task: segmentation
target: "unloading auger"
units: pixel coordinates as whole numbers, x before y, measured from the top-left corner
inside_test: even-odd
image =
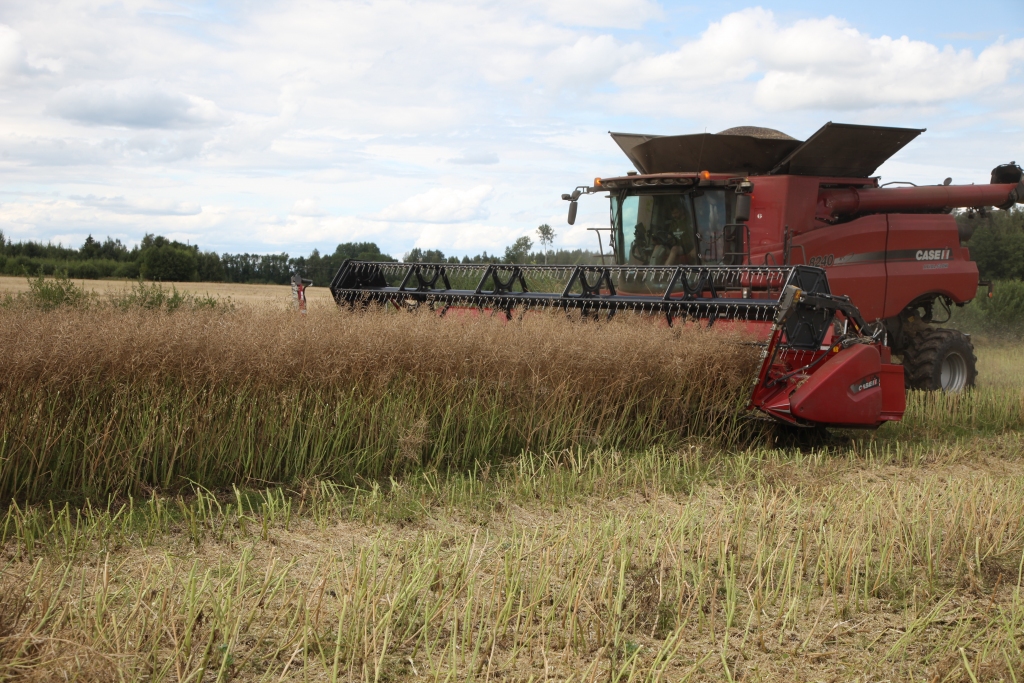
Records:
[[[748,407],[783,423],[804,426],[873,427],[902,418],[905,407],[903,367],[892,363],[889,349],[884,343],[885,327],[867,324],[847,296],[832,296],[824,269],[803,265],[769,266],[690,265],[663,266],[593,265],[560,266],[485,264],[388,263],[345,260],[329,287],[338,306],[363,307],[375,304],[405,309],[426,306],[444,316],[450,309],[486,311],[510,319],[535,309],[559,309],[596,317],[627,312],[663,319],[668,325],[695,320],[707,325],[737,325],[761,335],[762,363],[753,387]]]

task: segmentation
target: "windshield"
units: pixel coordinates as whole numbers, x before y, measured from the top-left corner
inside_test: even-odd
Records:
[[[621,264],[638,265],[681,265],[722,263],[725,256],[724,228],[727,222],[725,194],[724,190],[696,190],[688,193],[628,195],[611,197],[612,229],[616,239],[616,261]]]

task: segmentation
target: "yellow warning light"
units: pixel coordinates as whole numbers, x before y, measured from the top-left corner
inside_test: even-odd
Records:
[[[710,172],[706,170],[702,171],[701,171],[699,175],[702,180],[709,180],[710,178]]]
[[[594,181],[594,186],[598,187],[602,186],[602,182],[601,178],[595,178]]]

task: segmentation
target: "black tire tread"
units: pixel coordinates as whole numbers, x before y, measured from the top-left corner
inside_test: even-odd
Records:
[[[967,387],[974,387],[977,371],[974,349],[969,337],[958,330],[943,328],[925,327],[912,336],[903,357],[905,384],[906,389],[933,390],[940,389],[936,381],[936,366],[940,352],[952,345],[962,346],[967,350],[968,370]]]

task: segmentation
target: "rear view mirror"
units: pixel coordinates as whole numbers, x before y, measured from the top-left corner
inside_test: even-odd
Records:
[[[571,201],[569,206],[568,215],[567,221],[569,225],[574,225],[576,219],[578,204],[576,201]]]
[[[744,222],[749,220],[751,209],[751,195],[744,193],[735,195],[734,222]]]

